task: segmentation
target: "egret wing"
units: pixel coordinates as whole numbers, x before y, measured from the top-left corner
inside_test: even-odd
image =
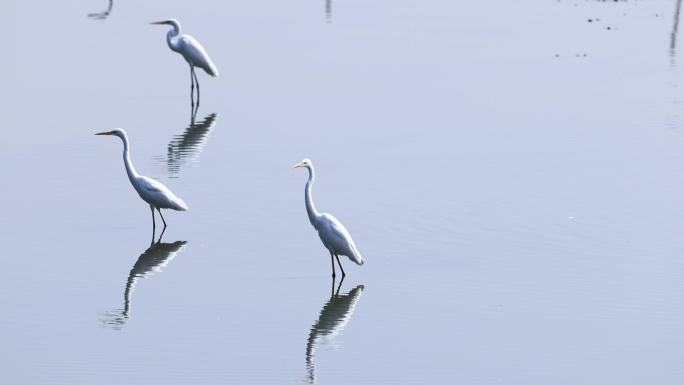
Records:
[[[187,35],[182,35],[179,39],[179,44],[181,47],[181,52],[186,59],[194,65],[204,69],[210,76],[218,76],[218,71],[205,50],[199,42],[191,36]]]
[[[141,176],[140,179],[141,183],[140,184],[143,189],[147,192],[151,194],[166,194],[170,193],[172,194],[170,190],[160,182],[154,179],[145,176]]]
[[[143,176],[142,175],[139,179],[141,189],[140,194],[145,200],[157,207],[178,210],[187,210],[187,206],[183,200],[179,198],[170,190],[160,182],[156,180]]]
[[[362,264],[363,260],[355,245],[353,240],[347,230],[340,221],[328,213],[322,215],[325,222],[323,227],[319,231],[319,235],[325,245],[332,249],[335,254],[348,256],[353,261],[358,264]]]

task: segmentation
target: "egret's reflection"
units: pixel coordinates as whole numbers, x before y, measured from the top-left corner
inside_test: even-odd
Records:
[[[110,14],[112,10],[113,6],[113,0],[109,0],[109,4],[107,9],[105,11],[97,13],[89,13],[87,16],[93,19],[95,19],[102,20],[107,18]]]
[[[347,293],[340,295],[339,291],[342,285],[343,279],[339,283],[336,293],[334,290],[334,280],[333,280],[330,299],[322,308],[318,319],[312,327],[307,341],[306,354],[306,363],[308,374],[308,379],[311,384],[315,383],[315,365],[314,361],[316,350],[319,345],[324,345],[333,342],[335,336],[341,333],[351,318],[361,293],[364,289],[364,285],[359,285]]]
[[[671,64],[673,65],[675,64],[676,50],[677,37],[679,20],[680,16],[681,6],[682,0],[676,0],[676,4],[675,8],[673,26],[670,39],[670,48]]]
[[[172,138],[167,147],[167,153],[165,161],[167,165],[168,173],[171,178],[176,177],[180,170],[181,166],[188,161],[197,162],[199,155],[208,141],[209,135],[215,126],[218,115],[215,113],[210,114],[197,124],[193,118],[190,124],[182,134],[176,135]]]
[[[178,241],[171,243],[161,243],[163,231],[158,241],[154,242],[154,238],[149,248],[148,248],[140,255],[130,271],[125,287],[124,294],[124,308],[116,311],[110,312],[107,318],[104,322],[112,328],[119,329],[125,325],[129,319],[132,300],[132,294],[136,285],[140,279],[150,277],[159,272],[173,260],[178,253],[182,251],[187,243],[187,241]]]
[[[329,24],[331,22],[332,18],[332,0],[325,0],[325,8],[326,20]]]

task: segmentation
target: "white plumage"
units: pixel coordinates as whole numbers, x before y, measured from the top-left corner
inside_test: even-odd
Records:
[[[181,54],[188,63],[193,66],[202,68],[209,76],[217,77],[219,73],[216,67],[205,50],[197,40],[188,35],[182,35],[176,38],[174,43],[172,38],[168,40],[169,47],[173,50]]]
[[[189,35],[180,35],[181,27],[179,22],[175,18],[151,23],[157,25],[169,25],[174,28],[167,32],[167,43],[170,49],[182,55],[191,68],[195,67],[199,67],[205,70],[210,76],[218,76],[218,71],[206,51],[198,41]]]
[[[150,24],[163,25],[171,25],[173,28],[167,32],[167,43],[170,49],[182,55],[190,67],[191,81],[191,105],[195,105],[194,98],[194,87],[197,86],[197,107],[199,107],[200,95],[200,88],[194,68],[197,67],[202,68],[205,72],[214,77],[218,76],[219,72],[207,53],[200,43],[195,39],[188,35],[180,35],[181,28],[180,23],[174,19],[162,20],[164,21],[153,22]],[[193,116],[196,111],[193,106]]]
[[[312,226],[316,229],[323,244],[331,254],[332,274],[335,278],[335,270],[333,256],[336,258],[343,277],[345,273],[339,260],[339,255],[347,256],[350,260],[359,265],[364,265],[364,260],[349,233],[342,223],[330,214],[326,213],[319,213],[316,209],[312,199],[311,191],[315,176],[312,162],[307,158],[292,167],[294,168],[305,167],[309,172],[309,177],[305,189],[305,203],[308,215]]]
[[[323,243],[328,249],[333,251],[333,254],[346,256],[358,265],[363,265],[364,261],[348,231],[339,220],[327,213],[322,213],[319,223],[318,234]]]
[[[141,197],[144,200],[156,208],[165,209],[172,209],[178,211],[186,211],[188,208],[185,202],[174,194],[165,186],[158,181],[144,176],[137,176],[137,180],[134,187]]]
[[[123,155],[125,167],[131,184],[142,199],[149,204],[152,211],[153,229],[155,226],[154,209],[156,208],[166,228],[166,223],[161,213],[160,209],[171,209],[179,211],[185,211],[189,208],[186,203],[160,182],[145,176],[139,175],[133,165],[130,158],[128,137],[125,131],[121,129],[115,129],[111,131],[97,133],[96,135],[111,135],[119,137],[122,141],[124,146]]]

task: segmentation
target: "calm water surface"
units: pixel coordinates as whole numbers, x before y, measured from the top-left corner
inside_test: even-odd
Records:
[[[108,1],[9,1],[0,5],[5,42],[2,151],[0,307],[0,371],[7,384],[377,384],[681,384],[684,380],[684,171],[683,58],[678,39],[677,1],[531,1],[457,2],[445,0],[195,1],[115,1],[107,18],[87,16],[108,10]],[[329,258],[305,215],[303,196],[306,172],[290,166],[308,156],[318,169],[314,195],[319,210],[332,212],[347,226],[367,261],[363,268],[345,262],[347,279],[331,283]],[[151,235],[149,210],[132,189],[124,172],[119,139],[92,135],[118,126],[127,129],[137,170],[168,185],[191,206],[189,212],[165,214],[169,227],[160,242]],[[198,72],[202,95],[200,109],[191,121],[188,66],[164,43],[166,29],[147,22],[177,17],[187,32],[201,41],[222,73],[216,80]]]

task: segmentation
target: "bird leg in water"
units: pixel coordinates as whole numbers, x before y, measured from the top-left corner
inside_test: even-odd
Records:
[[[192,65],[190,65],[191,84],[191,108],[194,112],[194,71]]]
[[[337,289],[335,292],[335,278],[333,275],[333,279],[331,281],[331,299],[339,296],[339,293],[340,289],[345,278],[343,275],[337,287]],[[331,254],[331,262],[332,260],[332,252]],[[333,270],[334,268],[334,261],[333,263]]]
[[[166,229],[166,226],[165,226],[162,231],[160,235],[158,241],[157,239],[157,244],[161,243],[161,241]]]
[[[200,88],[198,80],[196,76],[196,73],[193,66],[192,74],[194,77],[194,81],[196,85],[197,89],[197,103],[196,107],[197,109],[199,108],[200,100]]]
[[[336,297],[338,297],[339,296],[339,292],[341,288],[343,282],[345,278],[344,275],[343,275],[338,285],[337,290],[334,295]]]
[[[335,280],[333,276],[333,279],[331,281],[331,294],[330,298],[332,299],[333,298],[335,294],[334,295],[335,291]]]
[[[157,208],[157,209],[162,220],[164,224],[164,229],[162,230],[165,230],[167,226],[167,225],[159,208]],[[162,232],[163,234],[163,231]],[[339,263],[339,260],[338,261]]]
[[[336,258],[341,271],[342,271],[342,279],[344,279],[345,275],[345,273],[340,262],[339,257],[338,255],[335,255]]]
[[[197,110],[198,109],[191,106],[191,113],[190,126],[190,130],[194,130],[195,126],[195,121]]]
[[[336,276],[335,272],[335,268],[333,254],[334,253],[330,252],[331,258],[332,273],[333,281],[335,277]]]
[[[150,206],[151,212],[152,213],[153,225],[153,240],[154,238],[155,228],[156,228],[154,212],[154,208],[151,204]]]

